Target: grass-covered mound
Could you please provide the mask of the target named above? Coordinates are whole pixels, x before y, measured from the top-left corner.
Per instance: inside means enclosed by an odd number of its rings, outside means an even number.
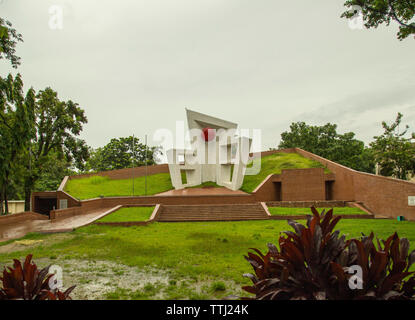
[[[298,154],[294,153],[278,153],[266,156],[261,158],[261,169],[258,175],[245,175],[244,180],[241,190],[247,192],[252,192],[268,175],[273,174],[281,174],[282,169],[295,169],[318,168],[325,168],[322,164],[318,162],[304,157]],[[325,172],[328,172],[327,168]]]
[[[133,179],[123,179],[117,180],[106,177],[98,176],[91,176],[91,177],[76,179],[69,179],[64,190],[76,198],[83,200],[102,196],[106,197],[117,196],[133,196]],[[173,188],[171,182],[169,173],[160,173],[148,176],[147,177],[147,195],[154,195],[154,194],[170,190]],[[134,178],[134,196],[140,196],[145,195],[145,177]]]
[[[269,211],[272,215],[291,216],[291,215],[295,216],[300,215],[311,215],[310,209],[308,208],[300,208],[278,207],[268,207]],[[358,208],[354,207],[335,207],[337,208],[333,208],[333,214],[336,215],[367,215],[367,213]],[[318,208],[317,209],[320,213],[323,209],[327,212],[330,208]]]
[[[107,177],[95,176],[85,178],[69,179],[64,190],[76,198],[83,200],[102,196],[106,197],[115,196],[133,196],[133,184],[132,179],[126,179],[114,180]],[[279,153],[262,157],[260,174],[254,175],[249,175],[245,176],[241,190],[250,193],[270,174],[280,174],[283,169],[290,169],[313,168],[324,167],[321,163],[306,158],[296,153]],[[169,173],[161,173],[159,174],[151,175],[147,177],[147,195],[152,195],[173,189]],[[145,177],[139,177],[134,179],[134,196],[140,196],[145,195]],[[205,182],[204,184],[194,187],[219,187],[215,182]]]
[[[145,221],[149,219],[154,209],[153,205],[152,207],[134,207],[122,208],[98,220],[97,222],[126,222]]]

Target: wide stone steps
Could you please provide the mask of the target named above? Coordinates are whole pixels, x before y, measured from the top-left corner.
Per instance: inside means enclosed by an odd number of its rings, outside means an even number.
[[[161,211],[156,221],[168,222],[181,221],[221,221],[244,220],[261,220],[268,219],[268,216],[261,204],[257,203],[258,204],[241,204],[207,205],[164,205],[161,207]]]

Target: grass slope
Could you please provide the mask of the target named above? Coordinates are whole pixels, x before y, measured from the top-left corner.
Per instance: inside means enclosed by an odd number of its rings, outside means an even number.
[[[133,196],[132,190],[133,184],[131,179],[112,180],[107,177],[95,176],[86,178],[74,179],[68,181],[64,190],[76,198],[83,200],[103,196],[107,197],[114,196]],[[278,153],[272,155],[266,156],[261,159],[261,170],[259,174],[255,175],[245,176],[241,190],[247,192],[251,192],[270,174],[280,174],[282,169],[293,169],[323,167],[323,165],[318,162],[305,158],[300,155],[293,153]],[[151,195],[173,189],[169,173],[161,173],[159,174],[151,175],[147,177],[148,187],[147,195]],[[134,195],[137,196],[145,195],[145,177],[139,177],[134,179]],[[217,187],[218,185],[213,182],[208,182],[195,187]]]
[[[129,207],[127,208],[122,208],[98,220],[97,222],[128,222],[141,221],[145,221],[149,219],[155,207]]]
[[[325,168],[322,164],[318,162],[304,157],[298,154],[294,153],[278,153],[266,156],[261,158],[261,169],[259,174],[255,175],[245,175],[244,180],[241,190],[247,192],[252,192],[268,175],[273,174],[280,174],[283,169],[291,169],[314,168]]]
[[[112,180],[107,177],[95,176],[91,177],[78,179],[70,179],[65,186],[65,191],[67,192],[76,198],[83,200],[103,196],[107,197],[114,196],[133,196],[133,183],[132,179],[128,179]],[[171,183],[170,176],[167,172],[158,174],[147,176],[147,195],[151,195],[170,190],[173,188]],[[145,177],[139,177],[134,179],[134,196],[140,196],[145,195]]]
[[[308,208],[298,208],[278,207],[268,207],[269,211],[272,215],[280,215],[284,216],[293,215],[312,215],[311,210]],[[335,207],[337,208],[333,208],[333,214],[336,215],[366,215],[367,213],[358,208],[352,207]],[[326,210],[326,212],[331,208],[316,208],[320,212],[324,209]]]
[[[29,253],[33,253],[35,261],[43,257],[54,259],[54,264],[63,265],[69,261],[108,261],[136,268],[141,270],[150,266],[158,270],[166,270],[172,283],[184,279],[192,279],[199,284],[205,284],[234,281],[238,286],[249,283],[241,274],[252,271],[250,265],[243,257],[250,248],[258,248],[265,252],[267,242],[277,243],[278,236],[281,231],[291,230],[286,221],[267,221],[155,223],[147,226],[115,227],[91,225],[79,229],[69,234],[70,238],[57,239],[58,235],[48,235],[32,234],[25,237],[27,239],[46,239],[40,246],[0,254],[0,261],[8,265],[12,264],[12,258],[22,258]],[[373,220],[357,219],[349,220],[343,219],[336,227],[348,238],[361,236],[361,232],[368,235],[372,231],[380,238],[385,239],[395,231],[398,231],[400,237],[407,237],[411,243],[411,250],[415,248],[415,223],[407,221],[401,222],[393,220]],[[186,293],[180,288],[169,286],[157,286],[157,292],[166,292],[166,297],[172,299],[186,299],[190,297],[209,298],[222,297],[234,293],[228,290],[215,293],[207,289],[201,293]],[[120,288],[109,294],[108,298],[156,298],[156,293],[151,290],[146,294],[130,292]],[[94,275],[100,271],[92,268],[89,272]]]

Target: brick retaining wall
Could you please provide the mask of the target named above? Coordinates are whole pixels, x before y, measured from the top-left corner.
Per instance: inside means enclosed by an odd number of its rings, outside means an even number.
[[[19,213],[6,215],[4,216],[0,216],[0,223],[1,225],[5,225],[14,223],[18,223],[23,222],[29,220],[49,220],[48,216],[33,212],[27,211],[28,212],[23,212]]]

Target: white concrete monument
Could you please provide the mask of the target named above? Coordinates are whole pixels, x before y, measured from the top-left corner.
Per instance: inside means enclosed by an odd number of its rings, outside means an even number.
[[[238,190],[242,185],[247,164],[251,157],[249,157],[252,140],[251,138],[238,136],[236,131],[237,124],[190,110],[186,109],[191,149],[173,149],[167,150],[167,155],[171,180],[175,189],[181,189],[192,186],[196,186],[209,181],[215,182],[219,185],[234,190]]]

